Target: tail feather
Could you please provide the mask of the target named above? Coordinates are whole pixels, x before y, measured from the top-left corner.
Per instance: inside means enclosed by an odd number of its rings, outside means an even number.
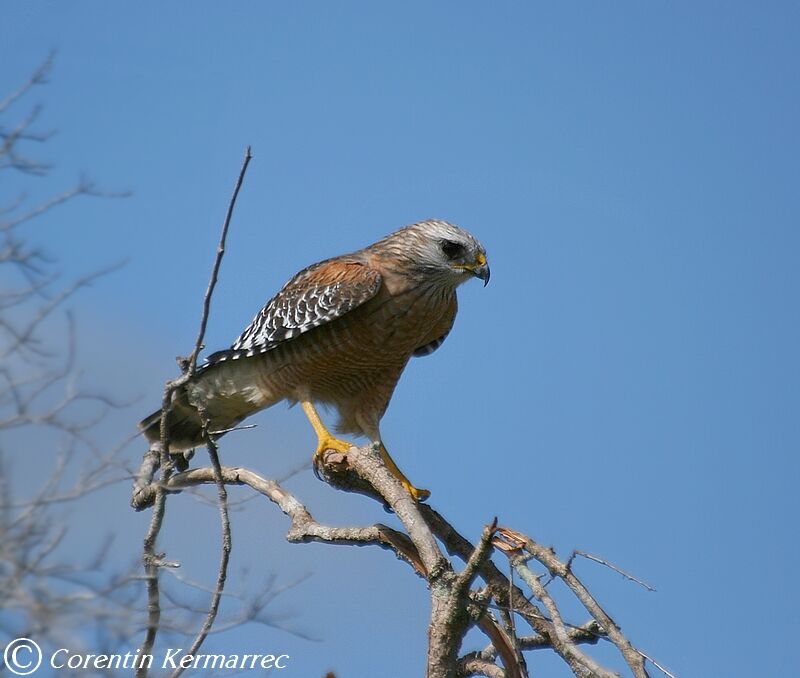
[[[185,390],[181,389],[175,396],[167,414],[166,423],[166,431],[170,449],[176,451],[193,448],[203,444],[203,424],[197,409],[191,405]],[[161,428],[162,410],[159,409],[141,421],[138,426],[150,443],[161,440]]]
[[[173,393],[166,419],[166,431],[171,451],[181,451],[204,445],[202,420],[193,402],[197,400],[205,403],[209,431],[217,437],[224,431],[237,425],[248,416],[275,403],[279,398],[268,397],[255,381],[255,367],[244,360],[221,361],[203,369],[190,382]],[[149,442],[159,442],[162,411],[158,410],[139,422],[139,427]],[[192,395],[190,400],[189,389]]]

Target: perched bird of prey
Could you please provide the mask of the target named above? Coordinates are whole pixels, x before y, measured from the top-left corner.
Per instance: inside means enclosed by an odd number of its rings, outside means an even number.
[[[318,437],[315,463],[327,448],[346,453],[353,445],[334,436],[323,424],[314,403],[331,405],[339,412],[339,432],[366,436],[379,444],[383,458],[389,469],[417,501],[426,498],[430,492],[414,487],[396,466],[383,445],[379,425],[403,370],[411,357],[429,355],[443,343],[453,324],[457,310],[456,288],[472,276],[488,283],[490,273],[484,247],[468,232],[446,221],[426,220],[403,228],[364,249],[317,263],[297,273],[260,311],[230,349],[211,354],[186,386],[174,393],[165,424],[172,452],[203,445],[203,426],[197,407],[204,408],[210,433],[228,430],[250,415],[283,400],[300,402]],[[139,423],[149,441],[159,441],[161,410]]]

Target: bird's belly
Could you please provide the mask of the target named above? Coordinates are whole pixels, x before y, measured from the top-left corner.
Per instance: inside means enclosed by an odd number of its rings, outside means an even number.
[[[447,316],[452,323],[452,299],[430,299],[420,295],[398,299],[380,297],[327,324],[322,325],[278,346],[264,355],[260,362],[260,386],[268,400],[286,399],[293,401],[307,399],[335,406],[341,417],[341,430],[363,433],[364,428],[375,428],[386,408],[402,371],[415,350],[435,338],[431,334],[441,335],[442,318]]]

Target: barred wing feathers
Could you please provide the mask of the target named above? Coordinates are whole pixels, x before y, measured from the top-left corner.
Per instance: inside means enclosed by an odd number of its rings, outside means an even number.
[[[222,361],[238,359],[268,352],[283,342],[290,340],[314,328],[337,319],[372,298],[379,290],[382,280],[379,272],[359,262],[348,262],[333,258],[311,266],[299,272],[270,300],[228,350],[218,352],[209,356],[203,367],[207,367]]]

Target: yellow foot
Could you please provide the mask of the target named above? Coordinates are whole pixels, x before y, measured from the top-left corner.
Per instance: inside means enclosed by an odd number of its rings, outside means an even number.
[[[316,464],[321,461],[322,454],[327,450],[334,450],[346,454],[348,450],[354,447],[352,443],[330,436],[324,436],[319,439],[317,448],[314,454],[314,463]]]
[[[346,455],[353,445],[346,441],[335,438],[325,426],[312,402],[308,400],[301,400],[302,406],[308,418],[318,437],[318,444],[313,459],[314,472],[319,476],[319,469],[322,465],[322,456],[326,450],[334,450]],[[380,451],[382,459],[393,476],[399,480],[415,501],[424,501],[431,495],[428,490],[414,487],[403,474],[392,459],[384,445],[380,442]]]
[[[403,482],[401,481],[404,487],[409,493],[415,501],[419,502],[423,502],[427,500],[431,494],[429,490],[425,489],[417,488],[407,482]]]
[[[318,443],[313,459],[315,468],[319,465],[322,460],[322,454],[329,449],[337,451],[346,454],[349,449],[353,446],[351,443],[335,438],[325,426],[311,401],[303,400],[302,406],[317,435]]]
[[[431,494],[429,490],[417,488],[410,482],[398,467],[389,454],[385,446],[381,442],[380,447],[381,456],[386,466],[390,472],[402,485],[409,493],[415,501],[420,502],[425,501]]]

